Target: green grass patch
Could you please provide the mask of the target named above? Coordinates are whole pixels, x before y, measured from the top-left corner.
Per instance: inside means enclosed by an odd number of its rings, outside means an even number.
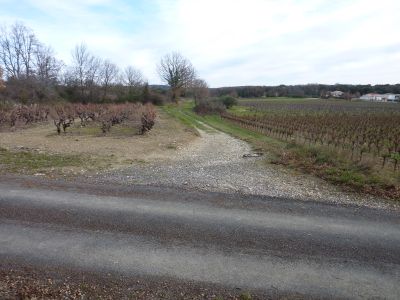
[[[238,100],[239,104],[249,102],[261,102],[259,103],[266,102],[272,102],[291,103],[297,103],[315,101],[327,101],[325,100],[321,100],[317,98],[302,98],[284,97],[262,97],[258,98],[241,98]]]
[[[136,164],[143,165],[147,163],[147,161],[142,159],[127,159],[123,161],[125,162],[123,163],[128,164]]]
[[[99,126],[93,126],[93,124],[89,124],[89,125],[82,127],[77,125],[71,128],[68,128],[67,130],[67,134],[78,135],[93,136],[97,136],[102,134],[102,131],[99,124]]]
[[[110,131],[105,134],[102,132],[100,124],[91,124],[84,127],[78,126],[72,128],[67,132],[70,134],[75,135],[98,136],[130,136],[137,135],[138,133],[138,127],[133,125],[127,124],[118,124],[111,127]]]
[[[400,192],[399,188],[400,178],[389,171],[380,169],[366,164],[355,162],[326,147],[318,146],[309,146],[294,144],[288,144],[285,149],[275,162],[281,164],[313,174],[330,182],[356,191],[360,191],[379,196],[400,200]]]
[[[233,136],[239,138],[248,142],[252,144],[257,148],[265,148],[263,147],[266,143],[270,146],[282,146],[283,144],[279,141],[254,131],[244,128],[226,120],[217,115],[206,116],[202,117],[202,120],[209,125],[217,129]]]
[[[244,115],[248,115],[248,114],[253,112],[254,111],[251,107],[247,106],[234,106],[229,109],[228,108],[228,113],[229,112],[236,115],[240,116]]]
[[[211,127],[248,142],[256,149],[262,149],[266,150],[272,147],[283,147],[284,143],[248,129],[239,126],[222,118],[218,115],[208,115],[202,116],[198,115],[193,111],[194,103],[193,101],[186,101],[178,105],[172,105],[164,106],[164,110],[172,116],[180,120],[183,124],[191,127],[209,131],[209,128],[202,124],[206,124]],[[237,107],[233,107],[232,109],[237,109]],[[268,147],[264,146],[268,145]]]
[[[21,173],[30,174],[40,172],[47,173],[51,169],[58,169],[66,167],[79,167],[83,168],[93,165],[94,161],[85,157],[73,155],[48,154],[24,151],[15,152],[0,148],[0,163],[2,171],[13,173]]]
[[[252,300],[252,297],[250,293],[249,292],[245,292],[241,294],[239,298],[241,300]]]
[[[128,124],[118,124],[120,125],[116,125],[112,126],[110,131],[106,133],[106,136],[116,136],[127,137],[134,136],[139,134],[139,129],[137,125],[136,126]],[[102,132],[100,135],[104,135]]]
[[[101,124],[95,122],[91,122],[85,126],[81,126],[77,124],[69,128],[67,128],[66,133],[61,132],[61,135],[74,136],[91,136],[98,137],[107,136],[124,137],[128,137],[138,135],[139,131],[138,130],[138,126],[134,124],[124,123],[126,124],[118,124],[111,127],[110,131],[104,134],[101,129]],[[58,135],[54,127],[54,131],[47,136],[54,136]]]
[[[174,144],[167,144],[166,147],[167,149],[176,150],[177,150],[177,146]]]
[[[189,103],[185,102],[180,105],[176,105],[172,104],[163,106],[163,110],[170,116],[176,119],[186,126],[193,130],[198,135],[197,129],[207,131],[211,130],[201,122],[201,117],[196,115],[192,110],[193,106]]]

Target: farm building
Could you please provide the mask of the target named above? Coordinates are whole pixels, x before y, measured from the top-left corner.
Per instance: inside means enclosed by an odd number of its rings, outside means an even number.
[[[370,94],[366,94],[360,97],[361,100],[369,101],[384,102],[399,102],[400,100],[400,95],[396,94],[393,94],[389,93],[385,94],[369,93]]]
[[[380,94],[372,93],[368,93],[370,94],[366,94],[360,97],[361,100],[372,101],[380,101],[378,102],[382,101],[382,95]]]
[[[335,98],[339,98],[343,97],[344,93],[345,92],[339,91],[331,91],[333,92],[329,92],[329,95]]]
[[[398,94],[386,93],[388,94],[385,94],[383,95],[386,100],[390,102],[399,102],[400,100],[400,95]]]

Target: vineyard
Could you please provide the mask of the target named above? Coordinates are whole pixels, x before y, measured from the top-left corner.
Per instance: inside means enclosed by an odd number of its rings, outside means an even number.
[[[139,104],[76,104],[64,103],[66,104],[46,105],[35,104],[31,105],[20,105],[0,107],[0,129],[12,129],[20,127],[28,127],[31,125],[51,122],[54,126],[58,134],[66,133],[69,127],[76,125],[81,127],[85,127],[89,124],[100,127],[104,134],[110,131],[113,126],[119,124],[128,124],[137,128],[138,134],[143,134],[151,130],[155,123],[156,114],[155,109],[150,103],[145,105]]]
[[[323,100],[311,98],[307,99],[283,98],[269,98],[265,99],[248,99],[240,101],[240,105],[249,109],[253,112],[264,112],[268,111],[279,112],[327,112],[338,113],[342,112],[349,113],[363,113],[370,112],[368,113],[390,112],[394,111],[400,113],[400,105],[397,103],[386,103],[368,102],[337,100]]]
[[[275,138],[302,145],[311,145],[329,148],[339,153],[354,162],[359,163],[365,161],[372,162],[382,168],[398,172],[400,159],[400,104],[395,104],[328,101],[313,100],[303,101],[299,100],[286,102],[254,100],[256,101],[244,101],[240,104],[247,108],[239,113],[234,111],[224,114],[222,117],[243,127]]]

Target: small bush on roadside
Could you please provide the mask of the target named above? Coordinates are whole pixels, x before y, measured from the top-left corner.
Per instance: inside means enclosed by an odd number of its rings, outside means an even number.
[[[121,124],[127,122],[135,125],[133,126],[138,126],[138,133],[143,134],[146,132],[151,130],[155,123],[156,113],[155,109],[153,105],[149,103],[145,105],[138,103],[133,104],[131,103],[126,103],[124,104],[118,104],[102,105],[104,108],[104,110],[98,119],[99,119],[102,125],[101,128],[104,134],[105,133],[109,132],[114,125]]]
[[[156,114],[156,113],[153,106],[149,105],[145,105],[144,110],[142,113],[141,119],[141,123],[140,134],[144,135],[143,134],[151,130],[155,124]]]
[[[144,103],[151,103],[155,105],[162,105],[167,102],[167,98],[165,95],[152,91],[150,91],[144,95],[143,100]]]
[[[241,294],[239,298],[241,300],[251,300],[252,298],[251,294],[249,292],[245,292]]]
[[[204,100],[200,102],[194,107],[194,111],[198,114],[202,115],[211,114],[221,114],[225,112],[226,111],[226,107],[219,101],[218,101],[210,99],[208,100]]]

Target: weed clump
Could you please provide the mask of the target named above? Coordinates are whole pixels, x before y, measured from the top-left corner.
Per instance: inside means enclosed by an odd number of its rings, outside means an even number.
[[[205,100],[198,102],[194,108],[195,112],[200,115],[219,114],[225,113],[226,109],[226,108],[223,104],[223,103],[214,99],[207,99],[209,100]]]

